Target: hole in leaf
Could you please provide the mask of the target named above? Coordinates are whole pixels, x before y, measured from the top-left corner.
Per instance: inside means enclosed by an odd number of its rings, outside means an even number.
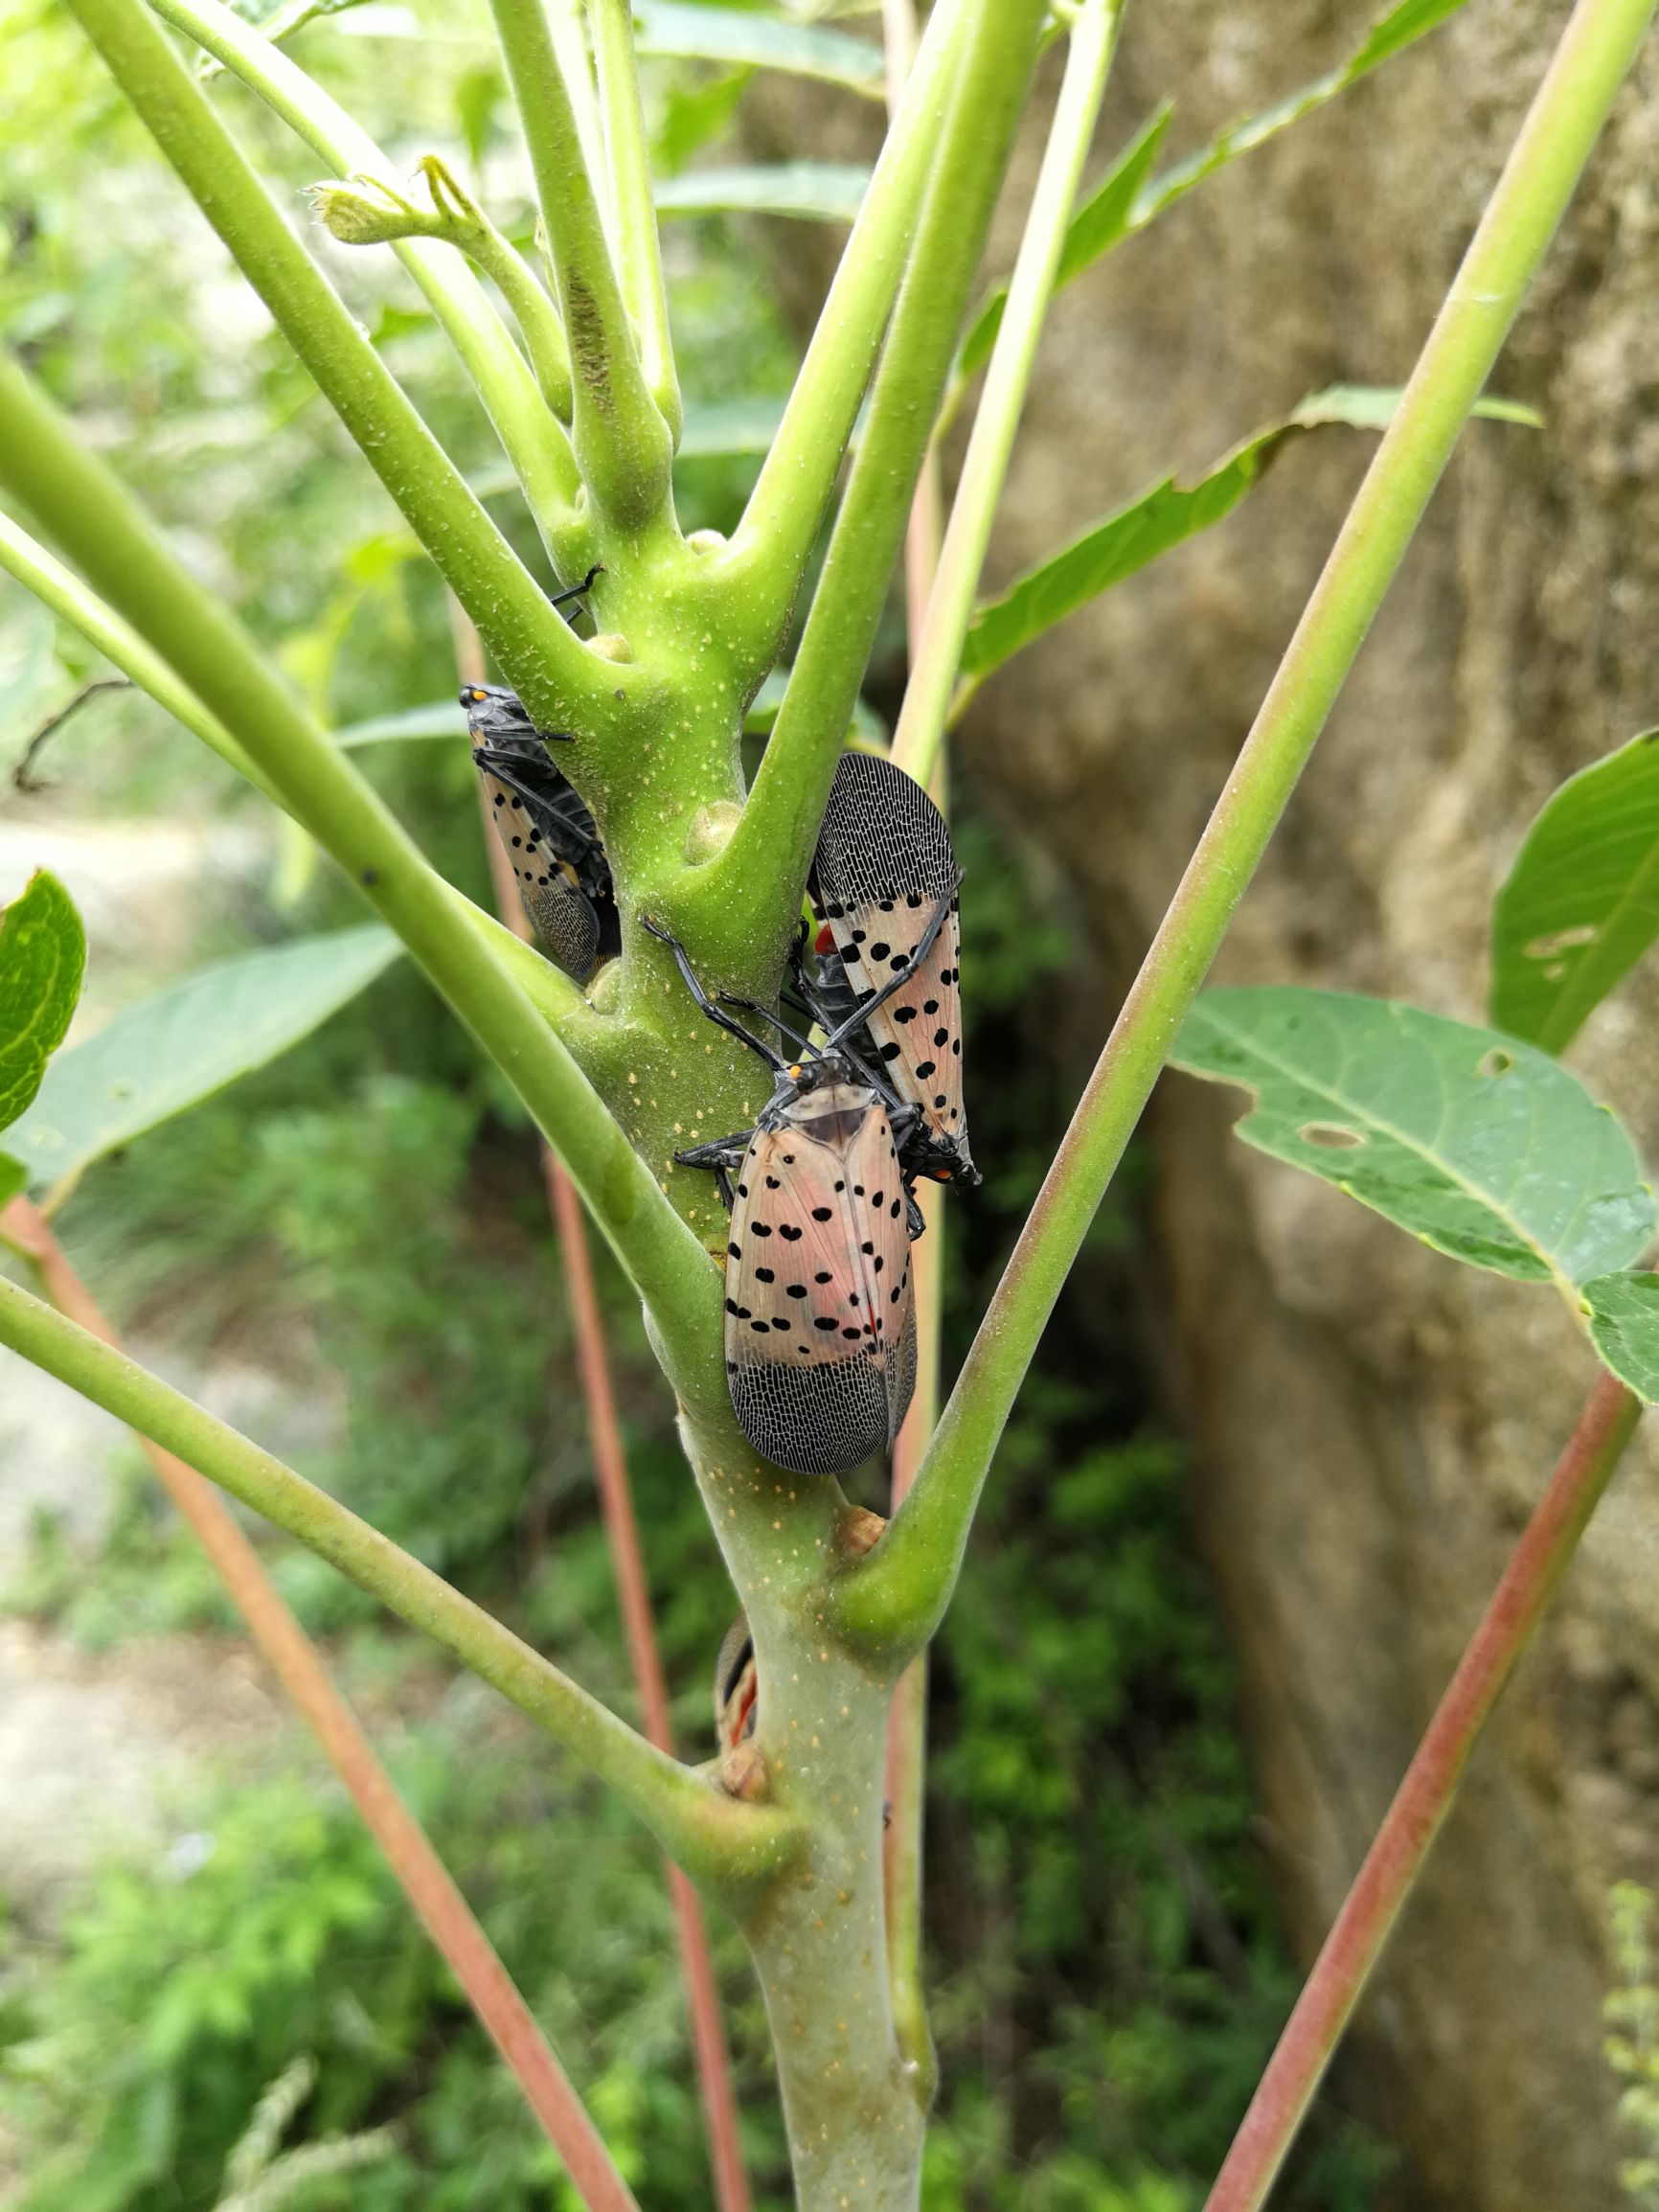
[[[1599,931],[1596,924],[1583,924],[1566,928],[1535,938],[1525,946],[1524,952],[1529,959],[1543,961],[1553,960],[1563,952],[1584,946],[1594,942]]]
[[[1302,1141],[1321,1149],[1343,1150],[1359,1149],[1366,1141],[1363,1134],[1338,1125],[1323,1123],[1310,1123],[1303,1127],[1299,1133]]]
[[[1513,1055],[1499,1047],[1493,1047],[1485,1054],[1477,1064],[1476,1074],[1484,1078],[1497,1078],[1510,1072],[1516,1066]]]

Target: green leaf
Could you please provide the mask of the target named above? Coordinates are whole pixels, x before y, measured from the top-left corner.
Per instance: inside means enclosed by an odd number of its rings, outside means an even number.
[[[1250,1089],[1256,1103],[1237,1132],[1259,1149],[1316,1174],[1452,1257],[1521,1280],[1554,1280],[1563,1288],[1629,1265],[1654,1230],[1655,1207],[1631,1141],[1617,1120],[1556,1061],[1519,1040],[1389,1001],[1286,987],[1208,991],[1188,1017],[1170,1058],[1190,1073]]]
[[[659,216],[704,216],[728,213],[761,214],[851,224],[856,217],[872,175],[866,166],[801,160],[770,165],[696,169],[658,181],[653,192]]]
[[[1398,389],[1338,385],[1307,397],[1287,420],[1257,431],[1191,486],[1168,477],[1015,581],[1000,597],[978,607],[963,646],[962,673],[977,681],[1096,597],[1185,540],[1224,519],[1259,480],[1284,444],[1309,430],[1333,425],[1376,429],[1386,427],[1401,397]],[[1536,422],[1531,411],[1497,399],[1479,401],[1475,413],[1506,421]]]
[[[456,698],[449,698],[343,726],[334,732],[334,742],[345,749],[399,740],[464,739],[467,734],[466,718]]]
[[[1072,218],[1064,239],[1056,281],[1057,289],[1064,286],[1125,237],[1132,208],[1147,179],[1172,117],[1172,103],[1166,103],[1143,126]],[[1001,327],[1008,297],[1007,286],[998,287],[977,316],[960,349],[954,375],[959,378],[973,375],[989,358]]]
[[[66,1033],[79,999],[85,962],[85,935],[74,904],[57,878],[40,870],[0,916],[0,1130],[17,1122],[37,1093],[51,1058]]]
[[[880,45],[816,26],[790,24],[759,12],[696,4],[696,0],[634,0],[637,51],[643,56],[709,61],[731,67],[760,67],[814,79],[878,101],[885,96],[885,68]],[[492,51],[492,42],[484,29],[430,4],[418,9],[397,0],[326,0],[320,9],[307,0],[295,0],[284,35],[322,13],[332,32],[351,37],[417,41],[429,47],[464,47],[478,52]]]
[[[24,1188],[27,1182],[27,1174],[22,1165],[5,1153],[0,1153],[0,1209],[4,1206]]]
[[[1402,0],[1375,22],[1365,40],[1347,61],[1258,114],[1229,126],[1190,155],[1154,175],[1149,173],[1170,122],[1173,103],[1166,103],[1147,123],[1073,217],[1063,245],[1056,288],[1066,286],[1126,238],[1135,235],[1198,185],[1239,156],[1251,151],[1336,97],[1456,11],[1465,0]],[[1007,303],[1005,286],[992,295],[974,323],[959,355],[955,373],[958,379],[972,374],[989,356]]]
[[[1564,1048],[1592,1011],[1659,936],[1659,728],[1643,733],[1605,759],[1572,777],[1554,794],[1534,821],[1494,905],[1490,1015],[1498,1025],[1553,1052]]]
[[[278,1057],[365,989],[401,949],[392,933],[376,924],[317,936],[215,964],[119,1014],[93,1037],[57,1057],[31,1107],[6,1139],[35,1184],[56,1183]]]
[[[1588,1313],[1591,1338],[1603,1363],[1648,1403],[1659,1402],[1659,1275],[1648,1273],[1615,1273],[1594,1279],[1582,1285],[1582,1296]]]
[[[735,10],[689,4],[684,0],[635,0],[636,45],[642,55],[682,57],[770,69],[817,79],[876,100],[885,96],[885,67],[880,46],[820,27],[784,23],[775,17]]]
[[[1260,112],[1227,127],[1194,152],[1153,177],[1141,193],[1127,227],[1130,232],[1139,231],[1201,182],[1242,154],[1252,151],[1346,91],[1384,62],[1437,27],[1462,6],[1465,0],[1401,0],[1375,21],[1366,38],[1348,60]]]

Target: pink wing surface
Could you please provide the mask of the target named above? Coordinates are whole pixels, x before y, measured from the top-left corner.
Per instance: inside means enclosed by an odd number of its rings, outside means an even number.
[[[494,825],[516,878],[526,913],[558,965],[577,981],[584,981],[592,971],[599,952],[600,925],[593,905],[580,886],[573,869],[551,850],[524,799],[482,766],[479,771]]]
[[[950,898],[950,909],[920,967],[868,1018],[871,1037],[898,1095],[921,1108],[927,1129],[967,1151],[963,1097],[959,911],[955,891],[958,872],[947,826],[922,787],[888,760],[849,752],[838,766],[812,870],[816,898],[855,995],[867,999],[910,963],[942,898]]]
[[[863,1085],[837,1085],[807,1093],[791,1106],[779,1128],[757,1130],[739,1172],[730,1227],[725,1334],[728,1381],[739,1425],[756,1450],[800,1474],[844,1472],[890,1446],[908,1404],[915,1375],[914,1314],[904,1191],[886,1109]]]

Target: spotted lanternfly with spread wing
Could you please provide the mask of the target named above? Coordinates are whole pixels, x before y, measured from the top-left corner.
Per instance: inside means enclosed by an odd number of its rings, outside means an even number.
[[[958,888],[961,877],[945,820],[922,787],[886,758],[849,751],[839,763],[815,853],[809,888],[823,926],[812,951],[843,966],[853,1004],[862,1006],[872,1050],[900,1099],[918,1107],[920,1123],[904,1151],[909,1172],[946,1182],[976,1183],[963,1098]],[[940,900],[949,900],[949,913],[923,958],[916,955]],[[890,993],[884,989],[898,974],[901,986]]]
[[[912,1106],[896,1109],[844,1051],[842,1032],[832,1030],[817,1053],[787,1064],[708,998],[678,944],[648,920],[644,925],[670,946],[702,1012],[750,1046],[773,1070],[777,1085],[753,1129],[675,1154],[683,1164],[712,1168],[732,1209],[726,1266],[725,1363],[734,1410],[746,1438],[763,1457],[799,1474],[842,1473],[893,1444],[909,1403],[916,1373],[910,1205],[898,1150],[920,1117]],[[943,898],[917,942],[917,956],[924,960],[950,911]],[[903,985],[902,969],[883,986],[883,995]],[[852,1021],[866,1020],[871,1008],[861,1005]]]
[[[515,694],[497,686],[466,686],[460,694],[490,813],[516,878],[525,910],[557,964],[579,982],[585,982],[599,963],[620,953],[621,935],[609,865],[589,810],[548,755],[549,743],[568,741],[560,733],[537,732]]]

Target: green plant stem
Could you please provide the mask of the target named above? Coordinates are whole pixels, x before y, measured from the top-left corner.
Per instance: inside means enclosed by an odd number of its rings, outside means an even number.
[[[9,516],[0,513],[0,565],[56,615],[69,624],[134,683],[189,730],[258,787],[268,790],[259,770],[233,738],[135,631],[92,593],[77,576]]]
[[[1044,14],[1043,0],[986,0],[971,17],[949,113],[852,472],[782,706],[740,822],[694,892],[705,929],[783,941],[799,907],[818,829],[898,554],[940,397],[1023,105]]]
[[[455,242],[475,259],[480,268],[495,283],[511,310],[525,342],[542,401],[556,417],[569,420],[574,402],[570,362],[562,328],[551,298],[512,244],[490,221],[483,220],[470,239]],[[558,442],[569,460],[573,502],[580,485],[569,443],[559,428]],[[568,557],[557,563],[562,572],[573,573]]]
[[[569,1169],[589,1208],[655,1316],[660,1339],[688,1375],[717,1365],[720,1292],[718,1273],[557,1037],[528,1000],[491,943],[487,925],[434,872],[345,755],[332,747],[264,662],[233,617],[188,575],[112,473],[77,446],[61,422],[19,369],[0,354],[0,477],[34,513],[49,517],[58,538],[121,613],[232,733],[284,806],[320,842],[400,938],[479,1043],[502,1069]]]
[[[927,2011],[924,1963],[925,1786],[929,1661],[925,1653],[914,1658],[896,1685],[888,1716],[885,1778],[888,1816],[883,1835],[883,1885],[888,1978],[896,2041],[922,2110],[930,2109],[938,2090],[938,2061]],[[938,1419],[941,1398],[941,1347],[945,1224],[940,1186],[924,1182],[916,1192],[926,1233],[913,1248],[913,1288],[917,1333],[917,1371],[914,1396],[891,1458],[890,1511],[896,1513],[913,1481]],[[939,561],[942,535],[941,472],[937,437],[923,461],[906,531],[904,567],[907,632],[912,681]],[[915,0],[883,0],[882,14],[890,114],[898,112],[917,47]],[[943,769],[933,778],[933,796],[943,810],[947,799]]]
[[[845,454],[903,274],[930,171],[940,148],[959,57],[972,22],[973,0],[937,0],[898,106],[769,451],[722,566],[727,621],[749,638],[757,685],[775,660]]]
[[[260,768],[164,660],[72,571],[8,516],[0,513],[0,565],[240,774],[275,805],[286,810],[284,801]],[[490,946],[548,1023],[564,1033],[578,1032],[592,1019],[579,992],[562,973],[452,887],[443,885],[453,911]]]
[[[664,518],[669,496],[672,448],[670,430],[648,387],[605,236],[599,200],[583,156],[570,93],[557,56],[544,0],[491,0],[492,12],[530,153],[574,374],[573,443],[601,527],[602,549],[606,528],[627,535]]]
[[[1003,487],[1084,162],[1089,150],[1122,19],[1123,0],[1084,0],[1071,27],[1067,66],[1009,292],[1008,302],[952,506],[939,564],[893,742],[894,761],[925,785],[937,759],[990,532]]]
[[[601,1308],[580,1199],[560,1162],[542,1145],[544,1178],[565,1281],[598,1493],[646,1739],[664,1754],[674,1754],[671,1717]],[[671,1860],[667,1863],[668,1884],[675,1920],[717,2212],[749,2212],[751,2203],[717,1979],[705,1920],[694,1889]],[[480,786],[479,804],[483,839],[502,925],[526,944],[531,936],[511,861],[489,817],[492,811]],[[478,631],[450,600],[457,674],[464,685],[483,682],[486,672]]]
[[[366,336],[284,222],[239,148],[142,0],[69,0],[73,11],[128,102],[232,254],[488,642],[548,727],[580,726],[610,696],[598,664],[560,620],[381,362]]]
[[[288,1533],[404,1620],[433,1637],[575,1754],[629,1806],[695,1881],[731,1896],[776,1871],[794,1846],[789,1823],[772,1810],[739,1804],[663,1754],[498,1622],[341,1504],[168,1384],[11,1281],[0,1277],[0,1342],[104,1408]]]
[[[345,1787],[428,1936],[455,1973],[465,1995],[567,2169],[572,2184],[589,2212],[637,2212],[634,2199],[549,2043],[429,1838],[407,1806],[302,1626],[283,1600],[252,1544],[212,1484],[179,1458],[148,1440],[140,1440],[153,1472],[204,1550],[249,1631]],[[20,1197],[0,1213],[0,1238],[32,1263],[53,1306],[100,1340],[119,1351],[117,1338],[38,1210]]]
[[[1579,0],[1379,449],[1359,490],[1239,759],[1113,1029],[979,1330],[914,1489],[881,1545],[847,1577],[839,1606],[848,1631],[919,1647],[932,1632],[949,1601],[989,1460],[1048,1317],[1168,1053],[1261,856],[1515,316],[1653,13],[1654,0]]]
[[[557,565],[559,545],[580,535],[574,512],[580,485],[568,439],[557,421],[550,422],[536,385],[483,287],[450,251],[436,243],[415,239],[398,241],[392,248],[419,286],[477,389]],[[219,0],[149,0],[155,11],[238,77],[305,141],[339,179],[359,173],[395,186],[394,165],[355,121],[280,49]],[[580,543],[565,554],[572,572],[580,572]],[[527,329],[524,335],[534,359],[534,341]],[[517,300],[511,303],[524,327]]]
[[[640,92],[630,0],[590,0],[589,7],[617,230],[619,268],[625,303],[638,333],[644,377],[676,445],[684,414],[675,369]]]
[[[1637,1425],[1643,1408],[1631,1393],[1608,1374],[1598,1380],[1548,1485],[1454,1674],[1323,1947],[1207,2201],[1206,2212],[1259,2212],[1292,2144],[1331,2056],[1449,1809],[1481,1729],[1528,1645]]]

